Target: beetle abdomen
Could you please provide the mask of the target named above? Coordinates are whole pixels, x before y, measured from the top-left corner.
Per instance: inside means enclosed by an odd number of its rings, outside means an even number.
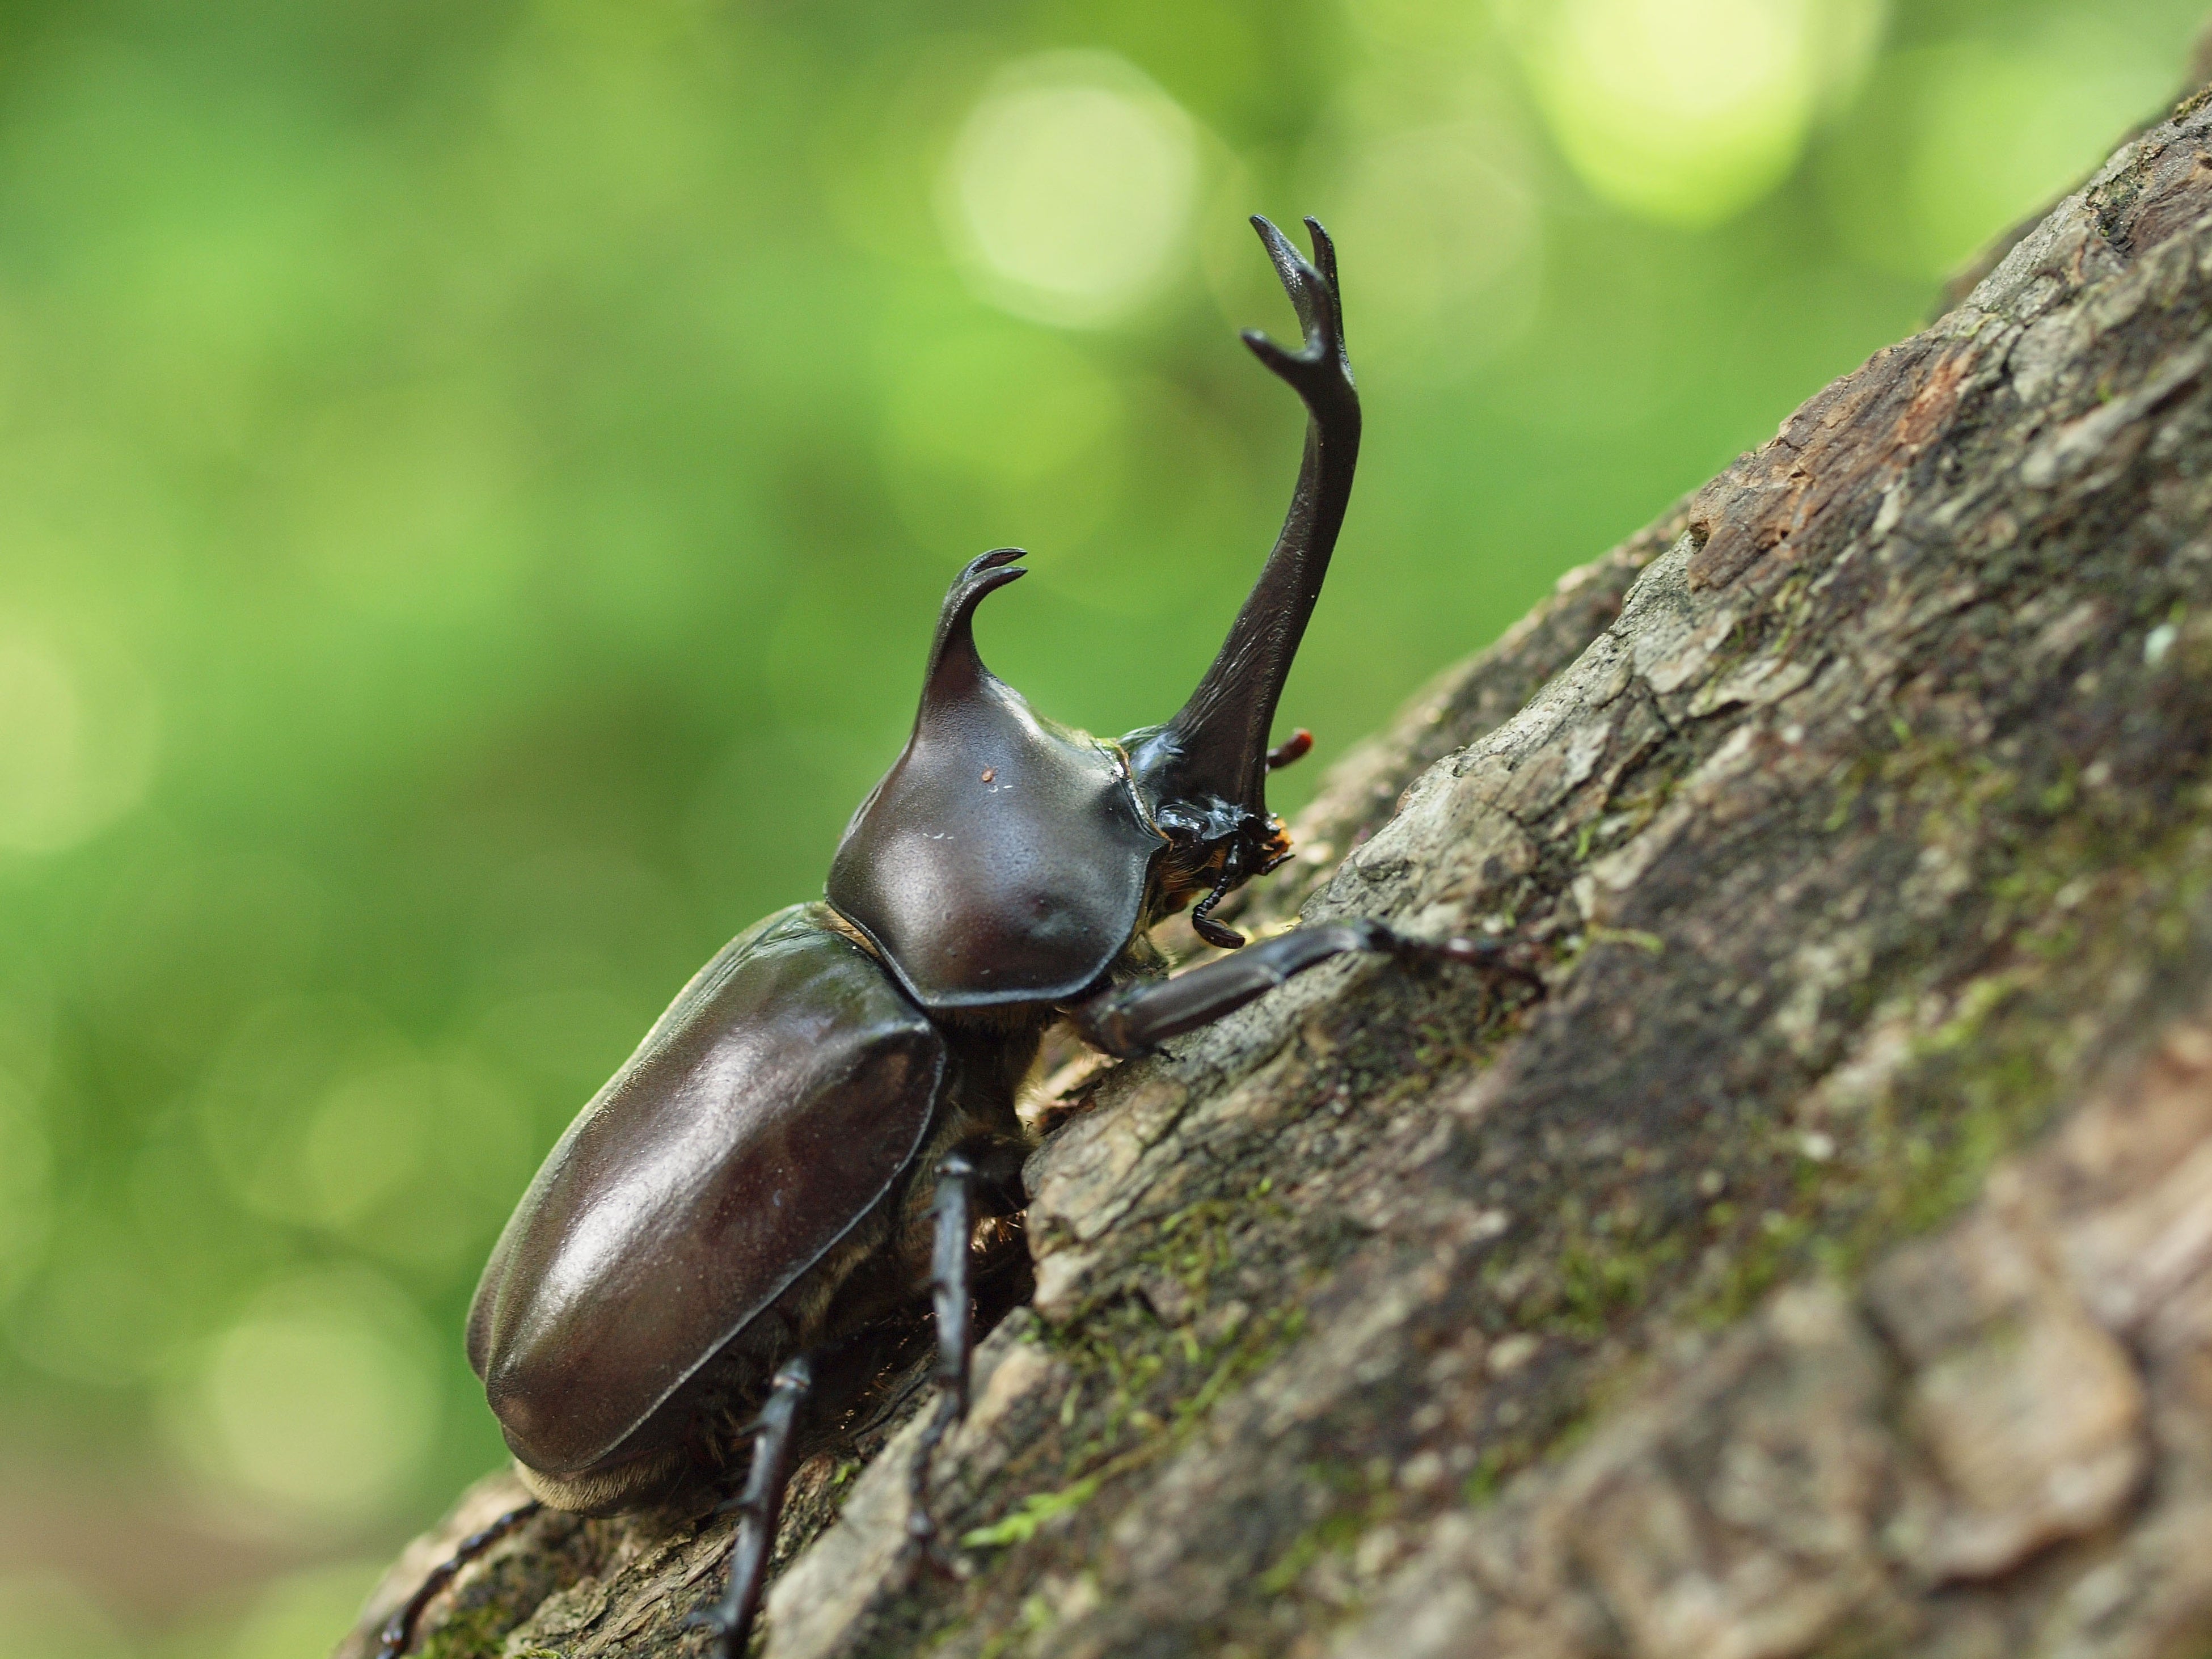
[[[468,1352],[516,1456],[536,1470],[573,1474],[641,1449],[629,1443],[658,1408],[891,1190],[920,1149],[945,1074],[945,1041],[872,958],[829,924],[825,906],[787,908],[738,937],[698,974],[550,1153],[495,1248],[471,1310]]]

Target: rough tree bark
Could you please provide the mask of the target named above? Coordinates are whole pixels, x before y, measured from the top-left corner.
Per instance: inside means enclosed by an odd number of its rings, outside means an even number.
[[[1340,963],[1149,1061],[1092,1077],[1029,1169],[1036,1292],[983,1345],[975,1414],[938,1463],[945,1516],[966,1537],[964,1579],[895,1572],[913,1424],[805,1470],[765,1619],[769,1656],[1431,1656],[2202,1655],[2212,1643],[2212,92],[2133,139],[1938,323],[1814,396],[1768,445],[1595,564],[1339,769],[1302,826],[1302,861],[1245,907],[1245,923],[1372,913],[1423,932],[1498,924],[1541,943],[1548,994],[1502,1004],[1463,973]],[[461,1579],[427,1621],[423,1655],[688,1656],[681,1617],[718,1588],[727,1519],[540,1517]],[[393,1569],[371,1621],[510,1489],[495,1477]]]

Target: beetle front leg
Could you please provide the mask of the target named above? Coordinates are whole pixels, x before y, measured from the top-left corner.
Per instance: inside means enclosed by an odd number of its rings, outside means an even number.
[[[1398,933],[1380,921],[1363,918],[1303,927],[1163,981],[1103,993],[1067,1010],[1078,1033],[1085,1042],[1115,1057],[1132,1058],[1152,1053],[1165,1040],[1218,1020],[1319,963],[1352,951],[1380,951],[1405,958],[1449,961],[1475,965],[1542,989],[1542,981],[1511,943],[1487,939],[1422,940]]]
[[[809,1359],[801,1355],[787,1361],[775,1374],[769,1399],[760,1413],[746,1484],[735,1505],[738,1516],[726,1595],[720,1604],[691,1613],[686,1624],[707,1628],[715,1633],[707,1650],[717,1659],[736,1659],[743,1653],[764,1587],[766,1563],[775,1538],[790,1474],[793,1433],[800,1411],[814,1381]]]
[[[939,1392],[909,1471],[908,1550],[944,1566],[945,1559],[927,1504],[927,1487],[933,1454],[950,1429],[965,1416],[968,1408],[973,1334],[969,1267],[978,1171],[976,1160],[967,1149],[955,1149],[940,1160],[935,1194],[932,1289],[938,1348],[933,1378]]]

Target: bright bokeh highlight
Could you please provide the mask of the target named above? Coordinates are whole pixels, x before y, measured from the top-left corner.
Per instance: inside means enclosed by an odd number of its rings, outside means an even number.
[[[213,1498],[253,1530],[303,1524],[337,1528],[377,1514],[408,1489],[432,1443],[439,1408],[428,1336],[401,1299],[364,1274],[297,1280],[274,1288],[207,1345],[171,1404],[173,1431],[181,1449],[210,1483]]]
[[[0,617],[0,855],[57,852],[84,840],[137,805],[152,780],[157,710],[152,693],[136,665],[109,642],[86,639],[74,651],[40,630],[10,627]]]
[[[1198,147],[1188,116],[1126,61],[1107,53],[1052,53],[1010,66],[986,94],[964,124],[948,158],[942,210],[970,273],[988,299],[1017,314],[1078,327],[1114,322],[1158,293],[1184,254],[1198,181]]]
[[[1793,168],[1820,112],[1847,98],[1872,58],[1882,19],[1881,0],[1526,0],[1509,10],[1548,121],[1565,155],[1591,190],[1609,202],[1655,222],[1694,227],[1721,223],[1771,191]]]

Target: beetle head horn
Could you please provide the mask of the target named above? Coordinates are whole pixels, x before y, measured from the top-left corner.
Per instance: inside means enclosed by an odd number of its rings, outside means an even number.
[[[1284,684],[1322,586],[1349,499],[1360,438],[1360,409],[1345,347],[1334,246],[1317,221],[1306,219],[1315,252],[1310,262],[1267,220],[1255,216],[1254,223],[1297,312],[1304,338],[1298,349],[1290,350],[1254,331],[1242,337],[1255,356],[1298,393],[1310,412],[1303,459],[1291,503],[1275,545],[1213,662],[1186,704],[1166,725],[1130,735],[1132,769],[1159,824],[1176,839],[1231,842],[1223,878],[1228,884],[1259,872],[1280,849],[1264,795],[1270,729]]]

